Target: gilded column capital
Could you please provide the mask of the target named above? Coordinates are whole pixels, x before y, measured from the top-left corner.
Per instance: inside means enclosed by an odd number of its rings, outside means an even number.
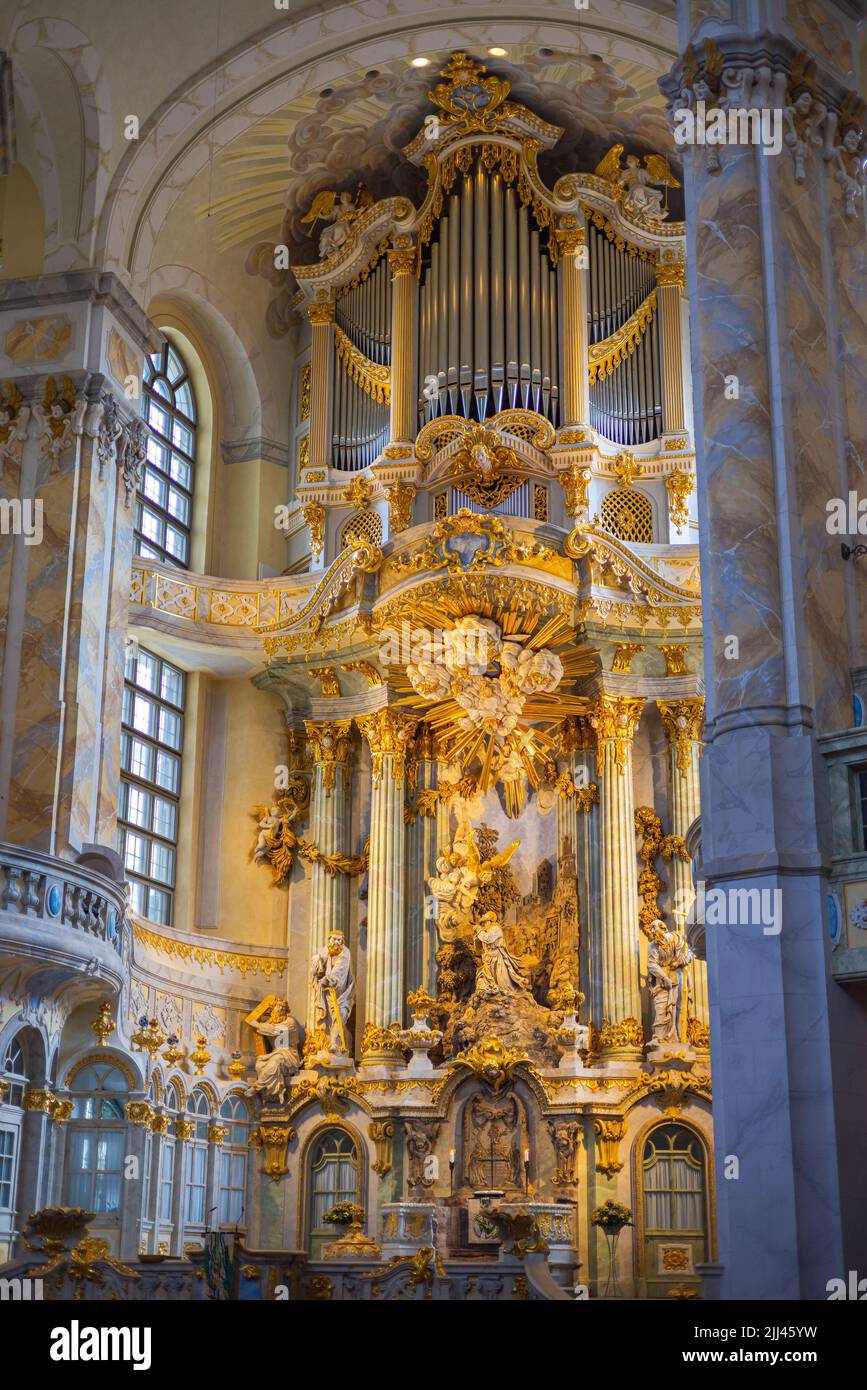
[[[370,746],[373,762],[373,785],[378,785],[382,779],[383,757],[387,755],[392,757],[392,775],[397,786],[403,785],[405,775],[407,756],[419,722],[418,716],[390,707],[385,707],[371,714],[357,717],[358,727]]]
[[[394,277],[407,276],[415,271],[417,260],[417,252],[415,246],[388,249],[387,255]]]
[[[671,262],[665,262],[659,261],[655,268],[657,285],[662,288],[673,287],[681,291],[685,289],[685,263],[681,261]]]
[[[562,225],[556,229],[555,238],[562,254],[566,257],[575,256],[586,244],[586,225],[574,218],[564,219],[564,223],[568,221],[571,225]]]
[[[322,784],[326,797],[331,795],[334,786],[335,769],[338,765],[343,767],[345,778],[350,754],[352,727],[351,719],[343,720],[314,722],[305,720],[305,728],[308,738],[314,763],[322,765]]]
[[[612,743],[614,762],[619,774],[624,775],[628,750],[638,725],[645,702],[642,697],[616,695],[600,692],[590,714],[590,724],[596,733],[598,769],[601,773],[605,769],[606,757],[606,744]]]
[[[558,479],[563,489],[565,508],[569,516],[575,519],[587,520],[588,490],[592,475],[591,469],[585,465],[573,464],[558,474]]]
[[[702,697],[692,697],[679,700],[657,700],[656,702],[670,746],[675,750],[677,765],[682,778],[686,778],[690,767],[691,743],[700,741],[700,733],[704,715],[704,701]]]
[[[307,313],[309,321],[313,327],[330,325],[334,321],[335,311],[335,302],[331,300],[312,302],[307,305]]]

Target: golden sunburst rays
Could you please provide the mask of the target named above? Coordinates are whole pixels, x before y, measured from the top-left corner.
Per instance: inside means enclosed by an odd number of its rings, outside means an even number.
[[[600,668],[597,650],[575,644],[574,626],[561,614],[552,614],[515,596],[507,604],[485,601],[477,595],[444,594],[434,602],[414,599],[405,608],[412,638],[409,649],[403,644],[400,665],[389,666],[389,679],[399,696],[398,703],[420,712],[432,731],[446,761],[458,765],[463,774],[476,767],[477,792],[483,795],[498,782],[503,785],[508,816],[519,816],[524,801],[524,778],[537,790],[547,765],[555,759],[555,731],[565,717],[587,714],[590,700],[571,691],[575,683]],[[532,691],[525,697],[517,724],[507,735],[498,734],[497,717],[467,726],[467,710],[451,695],[429,698],[414,689],[405,668],[423,658],[425,646],[469,616],[491,619],[499,625],[504,640],[520,643],[525,649],[537,652],[547,649],[559,658],[564,673],[555,691]],[[498,674],[499,668],[494,657],[487,674]]]

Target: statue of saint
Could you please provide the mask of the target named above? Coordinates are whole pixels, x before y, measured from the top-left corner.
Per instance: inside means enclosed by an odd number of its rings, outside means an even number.
[[[285,1001],[278,1000],[271,1009],[267,1020],[250,1024],[266,1041],[270,1048],[263,1056],[257,1058],[255,1063],[256,1079],[249,1087],[250,1092],[260,1092],[282,1105],[287,1098],[290,1077],[299,1071],[301,1065],[299,1051],[301,1029]]]
[[[513,993],[529,993],[529,985],[522,965],[507,948],[502,927],[494,912],[486,912],[475,929],[475,938],[481,949],[481,960],[476,973],[475,994],[484,996]]]
[[[691,948],[680,934],[668,930],[660,919],[656,919],[646,928],[650,943],[648,953],[647,976],[652,1008],[652,1036],[654,1043],[683,1041],[683,1029],[685,1020],[688,986],[685,973],[694,958]]]
[[[351,1040],[348,1030],[348,1018],[353,1006],[355,994],[355,983],[350,954],[341,931],[335,931],[329,934],[327,945],[317,951],[313,957],[311,975],[314,997],[314,1027],[325,1032],[331,1053],[346,1054],[351,1051]]]

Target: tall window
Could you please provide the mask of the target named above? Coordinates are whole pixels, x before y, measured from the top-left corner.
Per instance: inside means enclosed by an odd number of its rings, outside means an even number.
[[[121,737],[121,779],[118,804],[118,847],[130,885],[132,910],[160,924],[172,924],[177,850],[185,678],[183,672],[147,651],[130,647],[127,655]]]
[[[187,1144],[187,1172],[185,1202],[185,1223],[204,1228],[206,1213],[207,1160],[208,1154],[208,1131],[210,1123],[210,1106],[207,1095],[197,1088],[190,1095],[187,1106],[187,1114],[193,1120],[195,1127],[194,1134]]]
[[[67,1204],[119,1218],[126,1143],[126,1126],[124,1099],[128,1092],[128,1082],[123,1073],[110,1062],[89,1064],[76,1076],[71,1087],[73,1098],[72,1120],[76,1122],[70,1127],[67,1154],[65,1199]]]
[[[184,568],[189,568],[193,485],[195,458],[196,406],[186,367],[176,349],[167,343],[161,353],[152,354],[145,362],[142,412],[150,431],[143,477],[137,500],[135,529],[137,553]]]
[[[670,1232],[701,1234],[705,1230],[704,1158],[701,1142],[695,1133],[681,1125],[662,1125],[652,1131],[646,1142],[643,1161],[644,1167],[645,1225],[648,1234]]]
[[[0,1098],[0,1264],[9,1259],[16,1225],[16,1198],[19,1169],[24,1097],[27,1086],[26,1065],[22,1047],[18,1039],[13,1039],[7,1049],[0,1068],[0,1074],[9,1084],[9,1088]]]
[[[334,1228],[323,1221],[324,1214],[338,1202],[347,1201],[360,1204],[361,1197],[360,1171],[356,1146],[349,1134],[341,1128],[328,1128],[311,1147],[309,1165],[309,1226],[311,1254],[314,1259],[320,1258],[322,1246],[334,1239]]]
[[[221,1225],[238,1226],[244,1224],[247,1174],[247,1148],[249,1125],[249,1111],[242,1097],[232,1094],[225,1099],[220,1109],[220,1120],[228,1130],[220,1152],[220,1174],[219,1219]]]

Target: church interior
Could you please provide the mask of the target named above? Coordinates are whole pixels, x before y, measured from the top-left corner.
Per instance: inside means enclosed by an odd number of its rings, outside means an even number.
[[[0,13],[0,1277],[42,1280],[46,1298],[146,1300],[812,1300],[867,1263],[867,558],[860,557],[857,496],[867,468],[864,13],[855,0],[542,0],[537,4],[346,0],[188,0],[184,5],[30,0]],[[776,112],[780,144],[678,142],[679,113]],[[847,499],[848,530],[827,523],[832,499]]]

